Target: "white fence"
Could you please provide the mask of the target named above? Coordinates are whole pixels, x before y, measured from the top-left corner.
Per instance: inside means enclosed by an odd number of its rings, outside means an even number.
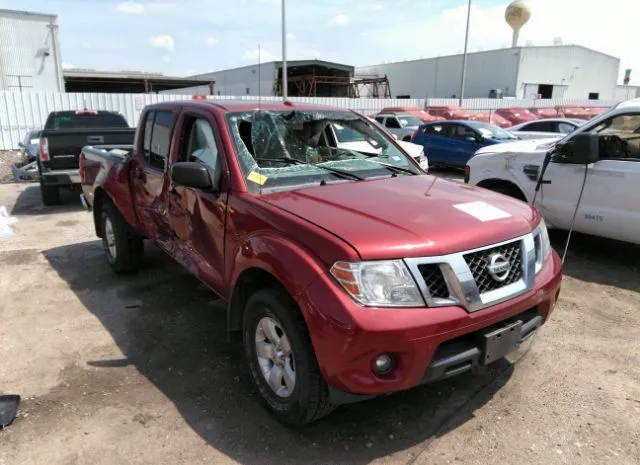
[[[27,131],[42,128],[49,113],[53,111],[81,109],[96,109],[118,111],[124,115],[131,126],[137,125],[141,110],[145,105],[153,103],[189,99],[187,95],[151,94],[112,94],[78,93],[28,92],[0,91],[0,150],[16,149],[24,137]],[[367,115],[373,114],[388,106],[415,106],[421,108],[431,105],[458,105],[458,99],[361,99],[306,97],[291,97],[292,102],[328,105],[355,110]],[[590,106],[609,107],[617,102],[611,101],[575,100],[527,100],[505,99],[464,99],[462,107],[475,112],[482,111],[490,112],[498,108],[511,107],[526,107]],[[258,100],[258,96],[231,97],[227,96],[207,96],[211,100]],[[261,97],[265,101],[278,101],[280,97]]]

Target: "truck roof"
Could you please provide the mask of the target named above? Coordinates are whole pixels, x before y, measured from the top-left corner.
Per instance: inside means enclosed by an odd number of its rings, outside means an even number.
[[[214,108],[227,112],[256,110],[257,108],[273,111],[285,111],[295,109],[303,111],[353,111],[348,109],[332,106],[284,101],[269,101],[247,100],[206,100],[180,100],[169,102],[158,103],[149,105],[149,108],[162,107],[166,108],[173,106],[203,107]]]

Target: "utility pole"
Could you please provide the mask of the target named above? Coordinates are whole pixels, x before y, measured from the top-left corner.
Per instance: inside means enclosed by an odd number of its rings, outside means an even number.
[[[468,0],[468,6],[466,27],[465,40],[464,50],[463,57],[462,74],[461,78],[459,98],[459,105],[461,106],[463,102],[464,97],[465,85],[466,81],[467,61],[468,40],[469,34],[470,23],[471,7],[471,0]]]
[[[282,92],[283,100],[287,100],[288,96],[287,58],[286,53],[286,0],[281,0],[282,18],[282,84]]]

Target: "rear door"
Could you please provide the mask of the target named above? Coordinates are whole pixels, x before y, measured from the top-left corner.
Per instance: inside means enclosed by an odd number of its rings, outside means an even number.
[[[206,112],[191,110],[184,112],[181,118],[179,138],[180,142],[171,161],[184,162],[196,162],[207,166],[214,180],[217,172],[220,179],[218,186],[210,191],[181,186],[169,180],[168,207],[168,215],[174,242],[173,250],[177,252],[176,259],[204,282],[218,292],[223,292],[224,250],[225,227],[228,181],[224,174],[227,170],[223,152],[223,146],[220,142],[220,133],[213,117]]]
[[[462,124],[452,124],[449,126],[450,142],[450,149],[448,154],[449,164],[456,166],[465,166],[468,161],[480,146],[478,142],[481,136],[472,129]]]
[[[170,246],[170,229],[166,213],[166,200],[168,184],[166,180],[166,161],[170,151],[172,126],[174,117],[171,110],[159,109],[153,109],[148,111],[140,123],[142,133],[133,162],[132,171],[132,187],[137,210],[141,226],[147,238],[166,249]]]

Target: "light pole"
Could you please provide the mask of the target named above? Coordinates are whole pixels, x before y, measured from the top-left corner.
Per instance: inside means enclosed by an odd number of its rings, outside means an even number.
[[[282,20],[282,92],[283,100],[287,100],[288,96],[288,87],[287,68],[286,45],[286,0],[281,0]]]
[[[467,58],[468,42],[470,22],[471,8],[471,0],[468,0],[467,20],[466,25],[465,41],[463,57],[462,73],[461,78],[459,100],[459,105],[461,106],[463,102],[465,87],[466,78],[467,62]]]

